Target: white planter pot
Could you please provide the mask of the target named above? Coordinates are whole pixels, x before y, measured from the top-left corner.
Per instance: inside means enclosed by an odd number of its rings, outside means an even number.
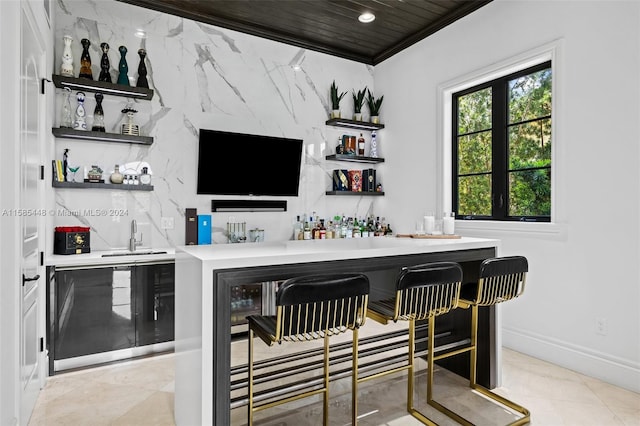
[[[340,110],[332,110],[331,113],[330,117],[333,118],[340,118],[341,114],[340,115]]]
[[[370,122],[375,124],[379,124],[379,116],[371,116],[370,118]]]
[[[354,120],[357,121],[362,121],[362,113],[354,113]]]

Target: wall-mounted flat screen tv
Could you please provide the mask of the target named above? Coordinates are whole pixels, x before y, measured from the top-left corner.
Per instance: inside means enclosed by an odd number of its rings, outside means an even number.
[[[302,139],[294,139],[200,129],[199,136],[197,187],[197,194],[275,196],[298,196],[303,144]]]

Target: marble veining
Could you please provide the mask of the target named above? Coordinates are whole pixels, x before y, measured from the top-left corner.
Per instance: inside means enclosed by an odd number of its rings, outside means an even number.
[[[343,133],[354,134],[359,132],[325,126],[330,107],[329,87],[334,78],[342,91],[374,86],[372,67],[347,60],[111,0],[95,1],[60,0],[55,4],[54,53],[54,74],[60,69],[63,35],[70,34],[73,38],[74,72],[78,73],[82,38],[90,39],[93,75],[99,75],[100,43],[108,42],[112,79],[117,80],[120,44],[128,47],[129,80],[135,85],[139,60],[137,49],[146,48],[147,77],[155,95],[151,101],[105,96],[103,106],[107,131],[118,133],[125,117],[120,111],[130,101],[138,111],[133,118],[144,134],[155,137],[152,146],[56,139],[51,145],[50,158],[60,159],[64,149],[69,148],[74,165],[102,167],[106,181],[116,165],[136,160],[149,162],[153,171],[153,193],[95,189],[56,189],[49,203],[71,211],[122,207],[129,210],[127,216],[103,217],[84,215],[58,215],[48,218],[50,226],[75,225],[92,226],[92,250],[106,250],[127,245],[130,221],[136,219],[147,243],[157,248],[184,243],[184,208],[197,208],[200,214],[213,214],[213,242],[226,243],[226,223],[231,219],[246,222],[247,229],[265,228],[265,239],[271,241],[290,239],[295,216],[317,212],[322,218],[342,214],[364,216],[368,211],[384,216],[376,199],[359,197],[329,197],[324,194],[331,186],[331,173],[334,168],[363,168],[355,164],[328,162],[323,157],[334,150],[335,142]],[[239,197],[196,195],[198,133],[200,128],[303,139],[305,145],[298,197],[285,197],[289,207],[286,213],[210,213],[211,199]],[[209,167],[227,167],[230,178],[240,175],[254,161],[269,161],[265,159],[254,159],[239,146],[237,159],[213,158]],[[54,100],[53,125],[58,126],[63,92],[58,90]],[[92,124],[95,101],[93,94],[86,94],[87,125]],[[352,115],[352,101],[346,95],[341,105],[344,118]],[[174,229],[161,229],[161,217],[174,217]],[[145,30],[145,39],[134,36],[137,29]],[[299,72],[292,69],[295,64],[301,65]]]

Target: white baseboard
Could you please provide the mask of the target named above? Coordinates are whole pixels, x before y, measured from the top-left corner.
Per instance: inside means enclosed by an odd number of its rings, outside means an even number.
[[[606,382],[616,386],[640,393],[640,365],[627,360],[617,358],[610,355],[543,336],[503,327],[502,332],[502,343],[504,347],[508,348]]]

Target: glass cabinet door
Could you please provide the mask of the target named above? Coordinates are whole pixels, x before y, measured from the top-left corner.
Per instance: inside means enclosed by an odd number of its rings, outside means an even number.
[[[56,271],[55,284],[55,306],[52,310],[56,316],[55,337],[55,359],[62,359],[133,347],[135,343],[134,320],[135,315],[131,282],[131,268],[127,266]]]
[[[175,264],[165,264],[136,265],[133,279],[136,296],[136,342],[138,346],[170,341],[174,341],[174,278]]]

